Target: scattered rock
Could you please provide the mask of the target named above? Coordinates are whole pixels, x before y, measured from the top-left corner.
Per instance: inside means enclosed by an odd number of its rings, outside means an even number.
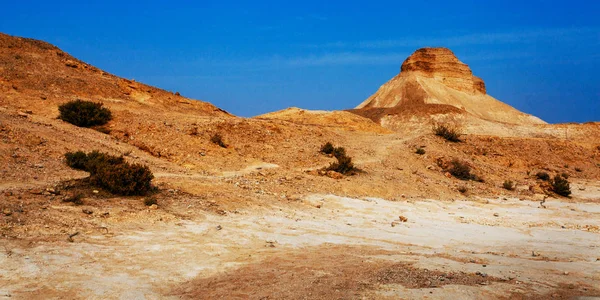
[[[408,219],[405,217],[401,215],[400,214],[399,218],[401,222],[407,222]]]
[[[498,217],[499,217],[499,213],[494,213],[493,216]]]
[[[215,228],[218,230],[222,230],[222,226],[220,225],[219,225]]]
[[[6,208],[3,210],[3,214],[6,216],[8,216],[12,215],[12,211],[10,209]]]
[[[327,171],[326,175],[331,178],[336,179],[342,179],[345,177],[342,174],[335,171]]]
[[[98,190],[94,190],[92,191],[94,194],[98,194],[100,192]]]
[[[157,210],[158,208],[157,204],[153,204],[149,206],[149,209],[153,210]]]
[[[569,275],[569,273],[570,272],[566,271],[562,274],[567,275]]]
[[[535,257],[539,257],[541,254],[539,252],[533,251],[532,252],[532,256]]]
[[[82,212],[89,215],[93,214],[93,211],[89,209],[84,208],[83,210],[82,208]]]

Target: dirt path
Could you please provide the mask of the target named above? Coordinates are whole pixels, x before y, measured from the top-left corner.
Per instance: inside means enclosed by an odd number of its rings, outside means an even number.
[[[196,219],[174,223],[161,222],[158,218],[152,224],[114,228],[109,235],[98,232],[86,232],[75,238],[75,242],[40,243],[30,246],[4,240],[4,250],[0,257],[0,296],[10,295],[14,298],[160,299],[171,297],[215,298],[224,295],[218,291],[233,290],[242,298],[257,298],[276,289],[282,298],[335,298],[336,289],[342,289],[349,297],[390,298],[450,297],[454,295],[463,299],[509,297],[513,292],[543,295],[569,290],[572,295],[591,293],[593,289],[600,289],[600,203],[565,203],[547,200],[545,209],[539,207],[539,203],[514,199],[506,200],[440,202],[431,200],[408,202],[392,202],[380,199],[355,199],[326,195],[312,195],[295,204],[243,211],[225,216],[204,213]],[[421,276],[431,282],[427,287],[411,288],[405,281],[380,281],[381,269],[393,273],[408,267],[415,269],[410,276]],[[302,273],[309,282],[332,282],[321,289],[293,289],[297,282],[283,275],[299,269],[313,271]],[[446,286],[422,274],[427,270],[438,270],[444,274],[464,272],[464,280]],[[274,283],[270,285],[248,284],[252,274]],[[348,264],[355,265],[354,270],[340,279],[335,270],[347,268]],[[207,281],[217,283],[219,287],[206,292]],[[474,281],[474,275],[491,280]],[[221,275],[232,270],[231,276],[224,279]],[[307,253],[312,259],[303,258],[299,253]],[[400,216],[406,217],[408,222],[401,222]],[[396,263],[410,264],[394,267]],[[281,262],[270,264],[271,259]],[[274,271],[257,273],[266,269]]]

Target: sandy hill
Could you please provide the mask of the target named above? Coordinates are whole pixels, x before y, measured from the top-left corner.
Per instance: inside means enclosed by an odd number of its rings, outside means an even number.
[[[474,119],[511,124],[525,125],[546,124],[539,118],[523,113],[508,105],[497,100],[486,94],[486,89],[483,80],[475,76],[467,65],[461,62],[448,48],[423,48],[416,51],[404,61],[399,74],[380,87],[378,91],[355,108],[354,112],[384,123],[381,119],[391,116],[405,120],[436,115],[449,114],[473,122]]]
[[[258,119],[284,120],[294,123],[330,127],[337,127],[345,130],[371,132],[378,133],[390,133],[390,131],[373,122],[371,119],[344,111],[325,111],[307,110],[293,107],[282,110],[261,115],[254,117]]]

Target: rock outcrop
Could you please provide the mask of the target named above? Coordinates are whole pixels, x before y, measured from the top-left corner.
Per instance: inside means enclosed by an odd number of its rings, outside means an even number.
[[[418,75],[434,79],[449,87],[469,94],[486,93],[485,86],[480,78],[473,76],[471,69],[457,58],[452,51],[446,48],[423,48],[418,50],[405,60],[401,67],[401,72],[411,72]]]
[[[463,118],[480,119],[488,121],[512,124],[545,124],[545,122],[536,117],[523,113],[508,105],[497,100],[486,94],[486,87],[484,82],[481,78],[474,76],[470,68],[456,57],[453,52],[445,48],[423,48],[416,51],[403,62],[400,73],[382,86],[377,92],[367,99],[352,111],[358,114],[369,117],[375,121],[379,121],[384,116],[404,115],[410,117],[416,115],[425,116],[433,114],[461,114]]]

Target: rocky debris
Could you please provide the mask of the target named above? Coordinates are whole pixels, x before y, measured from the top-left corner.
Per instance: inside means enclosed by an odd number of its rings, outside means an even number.
[[[343,179],[344,177],[345,176],[340,173],[335,171],[327,171],[326,176],[327,176],[333,179]]]
[[[6,216],[8,216],[12,215],[12,211],[10,209],[6,208],[3,210],[3,214]]]
[[[93,211],[89,209],[85,208],[81,210],[83,211],[82,212],[88,215],[94,214],[93,213]]]

